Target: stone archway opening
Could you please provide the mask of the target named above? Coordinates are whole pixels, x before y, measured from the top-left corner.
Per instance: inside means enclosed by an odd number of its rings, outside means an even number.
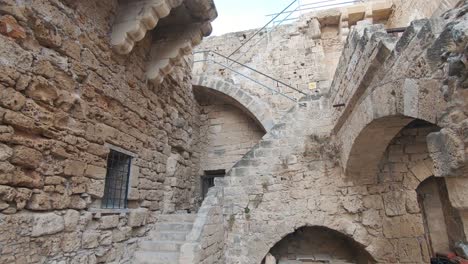
[[[337,231],[324,227],[315,226],[311,227],[303,227],[298,229],[293,233],[289,234],[273,246],[261,264],[321,264],[325,263],[356,264],[365,264],[376,263],[372,256],[365,250],[363,246],[351,238]]]
[[[452,207],[444,178],[438,178],[431,176],[419,184],[418,188],[416,190],[418,196],[418,200],[423,218],[426,237],[428,243],[430,255],[434,256],[438,253],[446,253],[455,251],[456,243],[463,240],[463,226],[458,211]]]

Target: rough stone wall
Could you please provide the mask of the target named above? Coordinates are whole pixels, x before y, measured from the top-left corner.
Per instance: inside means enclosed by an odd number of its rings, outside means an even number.
[[[208,193],[198,214],[194,224],[194,227],[187,237],[187,241],[182,245],[180,257],[180,262],[188,264],[192,263],[209,264],[224,264],[224,232],[222,208],[223,200],[223,189],[218,187],[212,187]]]
[[[424,18],[437,17],[441,15],[446,11],[454,7],[461,0],[429,0],[431,1],[423,0],[393,0],[395,8],[391,18],[389,19],[388,24],[388,28],[404,27],[408,26],[411,21]]]
[[[0,263],[51,263],[62,261],[69,263],[128,262],[136,246],[137,238],[143,236],[154,220],[153,213],[189,209],[194,207],[195,172],[199,172],[194,129],[198,124],[199,108],[193,96],[190,77],[190,58],[183,61],[159,87],[153,87],[145,82],[144,69],[151,40],[150,35],[139,43],[131,54],[124,56],[118,55],[110,48],[109,33],[117,8],[117,1],[25,1],[1,0],[0,5],[0,199],[0,228],[2,235],[0,241]],[[129,196],[129,211],[111,212],[99,210],[99,199],[103,197],[106,160],[109,149],[105,142],[137,154],[133,162]]]
[[[280,26],[270,33],[261,33],[231,58],[248,65],[304,92],[309,93],[309,83],[316,82],[318,88],[327,89],[333,74],[328,67],[334,63],[332,58],[326,58],[324,54],[324,48],[332,54],[336,48],[332,43],[337,39],[341,39],[337,30],[331,30],[324,40],[314,39],[311,32],[315,29],[314,25],[309,25],[305,20],[295,24]],[[294,103],[231,71],[213,63],[196,63],[194,67],[194,75],[208,73],[222,78],[239,85],[250,93],[260,98],[279,114],[273,118],[280,118]],[[245,41],[244,36],[251,36],[256,30],[232,33],[217,37],[208,37],[196,50],[212,50],[227,56]],[[303,95],[254,72],[248,70],[236,64],[230,66],[241,73],[285,94],[297,99],[303,97]],[[196,54],[195,60],[208,59],[201,54]],[[217,60],[225,64],[226,60],[218,59]],[[256,41],[258,44],[250,48]],[[245,51],[245,55],[239,58]]]
[[[233,103],[213,94],[204,94],[199,101],[202,108],[202,119],[204,123],[201,134],[205,135],[204,148],[201,158],[201,167],[203,171],[223,169],[227,171],[249,151],[254,146],[259,142],[264,133],[259,125],[248,115]]]
[[[380,263],[425,263],[428,259],[428,250],[425,238],[424,228],[415,191],[423,175],[413,167],[429,158],[425,138],[435,128],[406,128],[390,144],[381,163],[381,169],[372,182],[363,183],[342,174],[337,161],[336,149],[328,145],[329,139],[317,132],[325,130],[330,126],[325,126],[328,116],[316,117],[320,109],[317,104],[314,110],[307,113],[314,117],[310,122],[314,124],[312,131],[313,137],[308,136],[309,130],[299,137],[298,129],[306,130],[308,125],[293,127],[291,123],[273,129],[251,153],[241,161],[244,166],[236,166],[231,172],[228,184],[225,189],[225,215],[228,232],[226,251],[227,263],[259,263],[271,247],[281,240],[283,236],[302,226],[323,226],[343,233],[363,245],[370,254]],[[302,120],[297,112],[292,114],[295,120]]]
[[[431,176],[452,175],[445,179],[451,204],[460,214],[466,231],[466,198],[461,198],[466,192],[461,190],[466,181],[462,155],[465,146],[462,139],[465,102],[463,90],[466,78],[463,52],[466,45],[466,5],[450,13],[446,20],[427,20],[415,22],[399,40],[378,31],[365,30],[358,48],[364,54],[374,54],[370,57],[356,55],[356,61],[339,65],[347,73],[337,72],[333,92],[344,86],[344,94],[355,100],[343,100],[351,114],[343,114],[343,110],[332,108],[325,98],[308,102],[307,109],[294,108],[232,169],[225,181],[224,196],[225,226],[227,230],[226,245],[226,263],[259,263],[273,246],[286,235],[303,226],[323,226],[343,233],[362,245],[380,263],[427,263],[429,256],[422,215],[417,201],[416,189],[420,182]],[[347,164],[340,164],[340,153],[345,149],[328,136],[336,132],[336,112],[345,117],[343,129],[342,142],[352,145],[361,143],[351,133],[361,134],[375,139],[362,146],[360,165],[367,166],[369,154],[377,157],[376,172],[365,179],[343,172]],[[420,118],[443,127],[440,132],[420,128],[398,132],[415,118]],[[385,125],[366,131],[377,119],[395,131],[388,131]],[[345,81],[341,74],[347,78],[356,74],[357,82]],[[353,50],[343,52],[345,59],[353,58]],[[371,152],[382,146],[382,152]],[[381,139],[391,134],[388,141]]]

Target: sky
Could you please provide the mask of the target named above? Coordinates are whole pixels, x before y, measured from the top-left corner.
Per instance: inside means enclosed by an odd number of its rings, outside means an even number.
[[[221,35],[226,33],[258,28],[262,27],[272,19],[272,17],[267,17],[268,14],[277,13],[281,11],[294,1],[292,0],[214,0],[216,6],[218,11],[218,18],[213,23],[213,31],[212,35]],[[325,1],[327,4],[331,3],[348,2],[352,0],[297,0],[303,4],[310,4],[319,2],[323,5]],[[289,10],[293,10],[298,7],[298,3],[294,3]]]

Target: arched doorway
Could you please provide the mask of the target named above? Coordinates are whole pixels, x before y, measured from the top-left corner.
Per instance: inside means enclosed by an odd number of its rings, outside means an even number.
[[[461,231],[463,228],[458,211],[452,207],[444,178],[437,178],[432,176],[420,183],[417,189],[418,200],[421,210],[424,222],[425,231],[431,256],[435,256],[436,253],[446,253],[454,250],[456,243],[463,240],[463,234]]]
[[[303,227],[298,229],[293,233],[289,234],[271,248],[268,261],[265,259],[263,263],[268,264],[275,262],[279,264],[306,264],[339,263],[344,264],[348,263],[363,264],[376,263],[370,254],[364,248],[364,247],[352,239],[337,231],[324,227],[314,226],[312,227]]]

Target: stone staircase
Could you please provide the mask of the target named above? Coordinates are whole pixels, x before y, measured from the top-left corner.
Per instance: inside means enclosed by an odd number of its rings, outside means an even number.
[[[162,215],[158,217],[158,220],[154,227],[154,229],[150,231],[149,240],[140,242],[140,246],[139,251],[135,252],[135,261],[132,263],[139,264],[179,264],[180,247],[185,243],[187,234],[191,231],[197,214],[172,214],[170,215]]]

